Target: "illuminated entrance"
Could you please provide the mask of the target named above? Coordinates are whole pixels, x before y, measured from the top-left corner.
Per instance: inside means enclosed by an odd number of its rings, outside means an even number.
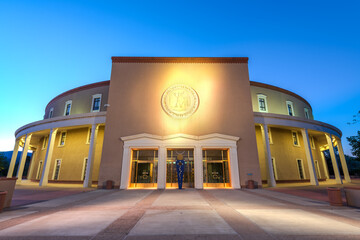
[[[221,150],[223,149],[208,149],[203,151],[203,179],[204,187],[231,187],[229,171],[229,154],[227,149]]]
[[[158,150],[151,150],[145,149],[147,150],[132,150],[131,176],[131,181],[129,187],[140,188],[153,187],[157,187],[157,180]]]
[[[166,170],[166,187],[174,187],[178,188],[178,183],[176,165],[176,160],[183,160],[185,161],[185,165],[183,183],[183,188],[194,188],[194,150],[192,149],[167,149]]]

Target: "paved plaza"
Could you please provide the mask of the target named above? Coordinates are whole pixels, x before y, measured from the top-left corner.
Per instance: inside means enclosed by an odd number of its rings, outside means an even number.
[[[36,202],[26,205],[19,205],[6,210],[0,214],[0,239],[77,239],[125,239],[129,240],[138,239],[211,239],[360,239],[360,209],[347,207],[333,207],[324,201],[301,197],[267,189],[248,190],[216,189],[198,190],[192,189],[146,190],[142,189],[130,190],[94,190],[89,189],[81,192],[73,190],[72,194],[64,194],[50,200]]]

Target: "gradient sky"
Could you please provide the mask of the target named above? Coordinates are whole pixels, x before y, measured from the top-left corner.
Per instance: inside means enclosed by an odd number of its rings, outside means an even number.
[[[343,142],[345,153],[350,155],[350,148],[344,137],[355,135],[360,128],[360,124],[346,125],[360,109],[360,1],[247,1],[122,1],[92,0],[74,1],[42,1],[0,0],[0,77],[1,85],[0,150],[12,150],[14,145],[14,132],[20,127],[31,122],[43,119],[45,106],[52,98],[65,91],[82,85],[110,79],[111,67],[111,56],[232,57],[249,57],[249,71],[251,80],[275,85],[297,93],[309,101],[312,106],[315,119],[334,125],[343,131]]]

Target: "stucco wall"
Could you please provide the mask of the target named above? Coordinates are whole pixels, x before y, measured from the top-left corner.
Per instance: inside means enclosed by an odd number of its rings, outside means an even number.
[[[258,94],[262,94],[266,96],[268,111],[266,112],[271,113],[288,115],[287,104],[286,106],[286,101],[292,101],[294,109],[294,116],[299,117],[305,118],[305,112],[304,108],[308,108],[309,110],[310,119],[314,119],[312,113],[311,106],[306,103],[300,99],[294,96],[278,91],[262,87],[255,86],[251,86],[251,93],[253,112],[259,112]]]
[[[110,85],[109,100],[110,107],[108,107],[103,152],[99,180],[100,187],[103,181],[114,180],[116,185],[120,185],[120,178],[123,149],[123,144],[120,137],[146,133],[162,136],[179,133],[183,133],[197,136],[215,133],[241,137],[238,143],[238,149],[239,168],[241,183],[245,184],[249,172],[253,173],[253,180],[260,181],[260,173],[256,145],[248,71],[247,63],[228,64],[222,63],[113,63]],[[187,119],[174,119],[164,112],[160,103],[162,94],[166,89],[175,84],[185,84],[191,87],[199,94],[200,104],[197,112]]]
[[[58,180],[75,181],[82,181],[81,176],[82,178],[84,159],[88,157],[89,145],[87,142],[88,131],[89,127],[85,127],[77,129],[66,130],[67,134],[65,144],[64,146],[59,146],[60,133],[63,131],[59,130],[56,136],[53,153],[50,165],[49,176],[49,180],[53,179],[55,164],[56,159],[61,159],[61,165],[60,172]],[[95,152],[95,159],[93,167],[93,175],[92,177],[93,181],[97,181],[98,177],[99,169],[101,158],[101,154],[103,142],[104,127],[100,126],[99,128],[97,142]],[[39,151],[36,155],[36,159],[34,159],[34,163],[33,171],[29,179],[35,179],[36,177],[40,160],[44,162],[46,153],[46,148],[42,149],[43,138],[41,138],[37,146],[38,151]]]

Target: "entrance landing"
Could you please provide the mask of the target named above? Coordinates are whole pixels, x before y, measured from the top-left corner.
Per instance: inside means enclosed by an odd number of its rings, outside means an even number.
[[[218,239],[360,239],[360,213],[358,209],[346,207],[330,207],[328,203],[272,191],[264,189],[248,190],[216,189],[202,190],[191,189],[175,190],[144,190],[136,189],[132,190],[97,190],[75,194],[51,200],[23,206],[22,208],[11,208],[0,214],[0,239],[85,239],[127,239],[131,240],[140,239]]]

